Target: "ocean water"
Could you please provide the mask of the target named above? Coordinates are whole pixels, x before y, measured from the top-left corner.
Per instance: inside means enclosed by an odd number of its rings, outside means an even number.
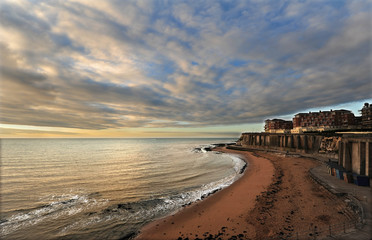
[[[220,142],[231,142],[237,139],[1,139],[1,192],[0,239],[129,239],[147,223],[155,219],[172,214],[187,204],[194,202],[214,191],[228,186],[240,177],[240,169],[246,164],[237,156],[203,151],[203,147]],[[201,151],[194,150],[201,147]]]

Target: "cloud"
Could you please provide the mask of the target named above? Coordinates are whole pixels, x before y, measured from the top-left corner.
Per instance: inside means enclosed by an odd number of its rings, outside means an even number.
[[[152,128],[171,127],[185,128],[215,125],[228,125],[260,122],[269,116],[282,115],[298,112],[303,109],[371,99],[371,4],[367,1],[289,1],[285,2],[253,1],[124,1],[38,1],[32,2],[19,0],[0,2],[0,25],[1,115],[1,123],[8,124],[94,129],[144,127]]]
[[[23,137],[28,136],[32,137],[36,135],[44,137],[53,137],[57,136],[61,137],[62,136],[67,137],[71,137],[79,135],[76,133],[66,132],[54,131],[50,131],[30,130],[19,129],[7,128],[1,128],[0,126],[0,131],[2,135],[2,136],[9,137]]]

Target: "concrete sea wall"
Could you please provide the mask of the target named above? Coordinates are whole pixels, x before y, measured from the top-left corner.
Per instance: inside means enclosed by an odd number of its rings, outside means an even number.
[[[366,133],[333,133],[329,134],[311,133],[296,134],[276,133],[242,133],[242,134],[236,145],[241,146],[246,148],[275,150],[299,153],[302,154],[310,154],[318,158],[326,160],[331,159],[338,162],[339,165],[344,167],[348,171],[358,174],[372,177],[372,135],[371,131]]]
[[[362,175],[366,175],[372,177],[372,133],[370,134],[361,134],[357,135],[349,134],[344,134],[341,141],[339,155],[338,164],[344,167],[348,171],[358,174]]]
[[[322,154],[322,156],[334,159],[338,159],[338,149],[340,138],[339,136],[324,136],[317,134],[297,134],[263,133],[243,133],[237,143],[237,145],[244,147],[266,149],[271,149],[283,151],[303,153],[318,154]]]

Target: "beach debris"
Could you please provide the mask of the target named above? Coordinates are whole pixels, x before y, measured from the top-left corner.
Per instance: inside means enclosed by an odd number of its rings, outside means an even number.
[[[192,235],[192,233],[188,234],[189,236],[185,237],[184,238],[182,234],[181,237],[178,237],[177,240],[188,240],[186,239],[193,240],[217,240],[221,239],[238,240],[249,240],[249,239],[246,235],[247,231],[245,231],[242,233],[237,234],[230,236],[228,235],[231,235],[227,232],[226,231],[228,228],[224,226],[221,228],[222,232],[220,231],[219,230],[217,234],[212,234],[208,232],[203,233],[203,237],[199,237],[196,233],[195,236],[195,238],[190,238],[190,235]]]

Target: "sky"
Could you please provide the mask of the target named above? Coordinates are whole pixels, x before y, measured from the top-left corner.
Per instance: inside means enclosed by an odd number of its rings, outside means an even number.
[[[177,0],[162,1],[138,0],[134,1],[64,0],[47,1],[1,0],[0,8],[0,137],[239,137],[241,132],[262,131],[264,119],[283,117],[289,120],[297,113],[312,110],[349,109],[357,116],[365,101],[372,104],[372,57],[371,53],[372,33],[372,1],[364,0],[300,0],[296,1],[234,0],[185,1]]]

